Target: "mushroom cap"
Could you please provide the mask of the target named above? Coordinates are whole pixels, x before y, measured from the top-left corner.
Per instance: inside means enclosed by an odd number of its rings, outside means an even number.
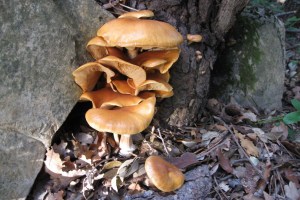
[[[185,179],[183,173],[175,166],[158,156],[151,156],[146,159],[145,164],[145,169],[148,176],[152,183],[159,189],[164,192],[170,192],[175,190],[179,188],[183,185]]]
[[[130,86],[127,81],[128,80],[112,80],[112,84],[115,90],[123,94],[128,94],[135,95],[135,89]]]
[[[132,79],[135,85],[138,86],[143,83],[146,79],[146,74],[145,70],[138,66],[131,63],[125,61],[121,59],[114,56],[107,56],[97,61],[98,62],[110,68],[112,68],[118,71],[122,74]]]
[[[149,17],[153,17],[154,15],[154,13],[150,10],[139,10],[141,11],[137,11],[129,12],[125,13],[119,16],[118,18],[125,18],[132,17],[136,18]]]
[[[169,24],[164,22],[153,20],[144,19],[140,19],[133,17],[127,17],[123,18],[118,18],[110,21],[102,26],[97,32],[97,36],[101,37],[109,46],[113,46],[130,48],[134,48],[136,47],[145,49],[158,48],[172,48],[177,47],[183,42],[183,38],[179,32],[175,28]]]
[[[98,60],[104,57],[109,55],[117,57],[122,59],[125,60],[127,59],[123,52],[119,49],[115,47],[108,47],[105,41],[100,37],[93,37],[88,43],[86,47],[87,51],[91,54],[94,59]]]
[[[156,72],[148,73],[147,74],[147,80],[143,82],[140,86],[137,87],[133,84],[132,79],[128,79],[127,82],[129,86],[135,89],[135,95],[136,95],[141,91],[162,91],[169,92],[173,90],[172,86],[168,83],[170,75],[169,74],[169,73],[162,74],[157,71]]]
[[[96,91],[88,92],[86,92],[81,95],[80,100],[91,101],[93,105],[93,108],[106,108],[118,106],[119,107],[129,106],[138,105],[143,99],[139,97],[125,94],[121,94],[113,91],[111,88],[107,87]]]
[[[169,71],[164,74],[159,73],[159,71],[155,70],[149,70],[147,73],[147,80],[143,82],[140,86],[135,86],[133,79],[121,80],[117,80],[119,79],[112,80],[111,85],[112,89],[119,92],[119,93],[126,94],[137,95],[142,91],[150,91],[154,93],[158,91],[156,96],[164,98],[172,96],[173,94],[172,90],[173,90],[172,86],[168,83],[170,76]]]
[[[166,73],[174,63],[178,60],[180,52],[180,50],[176,49],[171,49],[173,50],[168,50],[150,51],[144,52],[138,55],[131,61],[134,64],[143,67],[147,70],[148,69],[157,69],[162,73]]]
[[[107,83],[110,83],[111,81],[111,77],[115,76],[115,74],[113,71],[106,67],[96,62],[90,62],[83,65],[78,68],[72,73],[74,77],[76,83],[80,86],[83,91],[83,92],[92,91],[96,84],[99,78],[102,75],[103,71],[106,75]]]
[[[187,34],[187,40],[192,43],[193,42],[201,42],[202,40],[202,36],[198,34]]]
[[[130,106],[120,107],[116,109],[109,110],[102,108],[93,108],[87,111],[85,116],[87,121],[90,126],[98,131],[105,132],[109,132],[119,134],[136,134],[142,131],[148,127],[154,115],[156,98],[154,97],[149,97],[137,105]]]

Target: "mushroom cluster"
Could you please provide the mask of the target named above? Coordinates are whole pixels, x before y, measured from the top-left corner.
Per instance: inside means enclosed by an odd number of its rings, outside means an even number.
[[[169,70],[173,63],[178,59],[180,51],[179,46],[183,41],[181,34],[171,25],[160,21],[145,19],[154,15],[152,11],[147,10],[128,12],[105,24],[97,31],[97,36],[91,39],[88,43],[86,48],[95,60],[81,66],[73,72],[74,80],[81,88],[83,92],[79,100],[92,102],[93,108],[87,111],[86,116],[87,123],[97,131],[108,132],[121,135],[120,142],[118,136],[114,135],[120,147],[120,154],[125,156],[130,154],[135,148],[132,142],[131,135],[136,134],[147,128],[153,118],[155,109],[156,97],[162,98],[166,98],[173,95],[173,88],[169,83],[170,77]],[[95,87],[100,79],[105,81],[103,88]]]

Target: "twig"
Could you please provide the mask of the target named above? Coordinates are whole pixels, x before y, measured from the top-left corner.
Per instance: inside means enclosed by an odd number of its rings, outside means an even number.
[[[278,170],[279,169],[276,169],[276,173],[279,181],[282,192],[285,198],[286,198],[286,196],[285,191],[283,185],[285,185],[281,183],[284,182]]]
[[[139,11],[139,10],[125,5],[121,3],[119,3],[119,5],[130,10]]]
[[[224,141],[220,143],[217,143],[216,145],[212,147],[208,150],[204,152],[202,152],[199,154],[197,154],[197,159],[201,159],[200,158],[207,155],[211,152],[223,145],[226,141]],[[197,152],[198,151],[194,152],[196,155]],[[221,141],[223,140],[219,140]]]
[[[168,157],[170,156],[170,155],[164,141],[164,139],[163,139],[159,128],[157,128],[157,130],[159,134],[159,138],[162,142],[163,145]]]
[[[228,200],[228,197],[227,199],[226,194],[221,190],[223,189],[219,189],[219,183],[217,181],[215,176],[214,175],[214,179],[216,186],[217,184],[217,189],[221,191],[221,192],[225,198],[226,199]],[[220,197],[222,196],[218,193]],[[223,199],[222,197],[221,199]]]
[[[296,48],[300,46],[300,42],[299,44],[296,44],[292,46],[287,48],[286,50],[288,50]]]
[[[232,131],[228,126],[221,118],[214,116],[214,118],[221,122],[225,127],[231,134],[233,139],[237,145],[241,150],[244,155],[249,161],[252,166],[257,172],[260,176],[262,179],[263,177],[263,175],[261,171],[251,162],[250,158],[247,153],[246,153],[244,149],[239,143],[235,135]]]
[[[289,12],[284,12],[276,14],[275,15],[276,17],[280,17],[285,15],[294,14],[298,11],[287,11]]]

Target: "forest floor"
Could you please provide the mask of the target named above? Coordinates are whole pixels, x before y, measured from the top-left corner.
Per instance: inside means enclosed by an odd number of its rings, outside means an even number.
[[[244,108],[235,103],[224,104],[216,99],[209,99],[206,110],[203,115],[201,121],[191,127],[175,128],[171,130],[165,130],[157,126],[151,126],[141,134],[135,136],[134,141],[138,148],[130,158],[125,158],[118,155],[118,147],[111,134],[93,131],[86,123],[83,115],[90,105],[85,103],[79,103],[72,112],[66,122],[53,139],[53,145],[47,150],[44,169],[40,174],[30,196],[26,199],[105,199],[119,199],[126,193],[134,194],[151,189],[157,191],[149,182],[144,169],[145,158],[151,155],[160,155],[186,172],[200,165],[207,165],[210,171],[213,186],[209,194],[209,198],[222,199],[300,199],[300,59],[300,19],[296,17],[293,7],[289,8],[273,4],[268,9],[261,4],[257,4],[257,10],[277,15],[286,24],[286,67],[285,90],[282,101],[283,107],[282,111],[275,110],[266,114],[259,112],[253,108]]]

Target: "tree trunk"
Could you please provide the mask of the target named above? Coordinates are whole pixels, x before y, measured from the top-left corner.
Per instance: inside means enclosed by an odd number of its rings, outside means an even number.
[[[175,26],[184,37],[188,34],[201,34],[204,40],[200,43],[188,44],[186,39],[181,46],[181,54],[179,59],[171,69],[171,80],[170,82],[174,89],[174,96],[164,100],[158,104],[158,112],[156,115],[160,122],[164,122],[171,126],[179,126],[190,125],[196,122],[205,106],[208,92],[211,71],[216,60],[217,53],[217,48],[222,41],[224,36],[233,25],[237,14],[245,7],[249,0],[163,0],[130,0],[130,6],[139,9],[148,9],[154,11],[155,15],[155,19],[167,22]],[[202,52],[202,60],[196,60],[196,51]]]

